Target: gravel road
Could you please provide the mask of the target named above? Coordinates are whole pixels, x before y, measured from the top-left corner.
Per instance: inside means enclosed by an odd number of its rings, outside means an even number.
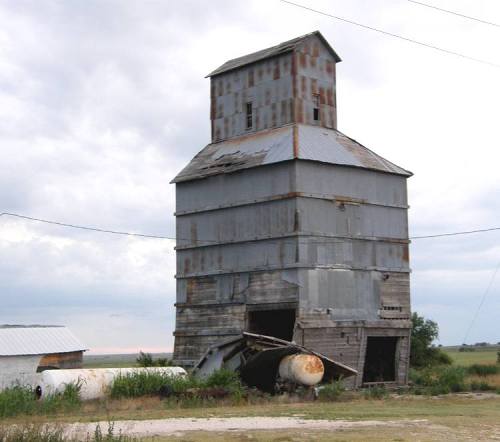
[[[114,435],[121,431],[124,435],[143,437],[177,435],[192,431],[206,431],[211,432],[255,430],[281,430],[285,429],[328,430],[335,430],[382,426],[389,427],[428,426],[429,422],[425,420],[359,421],[335,420],[314,420],[295,417],[236,417],[232,418],[190,418],[126,421],[114,421]],[[86,436],[94,433],[97,423],[77,423],[66,426],[66,435],[85,440]],[[102,433],[106,434],[108,427],[108,422],[99,422]]]

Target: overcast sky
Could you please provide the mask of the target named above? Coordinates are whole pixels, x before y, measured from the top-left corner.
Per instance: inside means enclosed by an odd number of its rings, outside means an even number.
[[[0,0],[0,210],[70,223],[167,236],[175,235],[173,177],[209,140],[209,80],[203,77],[228,59],[249,53],[314,30],[320,30],[342,58],[337,77],[339,130],[416,175],[409,179],[410,234],[419,235],[500,226],[500,69],[430,50],[290,6],[277,0],[259,1],[44,1]],[[40,224],[2,216],[0,220],[0,323],[52,323],[68,325],[94,352],[153,351],[171,350],[173,343],[175,287],[174,241],[114,236]],[[460,344],[500,259],[500,231],[482,234],[412,241],[412,309],[439,323],[442,344]],[[402,0],[300,0],[303,4],[379,28],[500,64],[500,29],[439,12]],[[500,271],[470,332],[469,343],[500,340]],[[500,3],[496,0],[431,0],[435,5],[500,23]]]

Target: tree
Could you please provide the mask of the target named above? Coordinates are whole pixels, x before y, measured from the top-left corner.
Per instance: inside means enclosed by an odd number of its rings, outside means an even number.
[[[421,368],[435,365],[444,364],[448,365],[452,363],[451,358],[439,348],[432,346],[433,341],[439,337],[439,328],[437,323],[418,315],[417,313],[413,313],[412,318],[411,344],[410,357],[410,366],[417,368]]]

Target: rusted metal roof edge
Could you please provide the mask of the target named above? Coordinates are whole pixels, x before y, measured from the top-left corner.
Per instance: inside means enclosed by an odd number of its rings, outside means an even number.
[[[203,175],[196,174],[186,175],[181,177],[177,176],[169,184],[174,184],[204,179],[212,177],[217,175],[230,174],[249,169],[255,169],[263,167],[273,166],[277,164],[281,164],[293,161],[298,161],[311,162],[330,165],[347,168],[351,168],[364,170],[368,170],[381,173],[401,176],[408,177],[406,178],[413,176],[413,173],[394,165],[396,167],[405,171],[405,173],[395,171],[379,169],[372,167],[352,165],[328,162],[314,159],[294,158],[290,158],[290,159],[258,165],[247,165],[249,166],[242,165],[233,170],[225,171],[210,171]],[[387,160],[389,163],[394,164]]]
[[[383,157],[361,143],[337,129],[335,129],[338,133],[352,141],[365,149],[371,153],[374,157],[379,158],[393,166],[404,171],[404,173],[400,173],[392,171],[388,171],[386,172],[398,175],[410,177],[414,175],[412,172],[399,166]],[[380,169],[376,169],[368,167],[360,167],[363,169],[369,169],[384,172],[384,171]],[[358,167],[356,166],[345,165],[351,167]]]
[[[245,66],[250,66],[258,63],[264,60],[270,60],[281,56],[290,52],[294,51],[295,47],[291,46],[290,47],[284,48],[278,52],[267,55],[263,55],[262,57],[239,64],[222,69],[225,64],[237,59],[229,60],[218,68],[213,71],[203,78],[213,78],[218,76],[241,68]],[[244,58],[253,54],[248,54],[249,55],[240,58]],[[261,52],[264,52],[271,48],[266,49]],[[255,54],[261,51],[254,53]]]
[[[294,38],[262,50],[247,54],[243,56],[228,60],[220,66],[204,77],[209,78],[217,76],[221,74],[226,73],[239,68],[257,63],[263,60],[270,59],[295,50],[295,47],[307,38],[311,36],[317,36],[334,58],[337,63],[343,61],[340,57],[327,41],[320,31],[317,30],[299,37]],[[236,64],[224,68],[225,65],[232,62]],[[249,61],[245,62],[246,57],[250,59]]]

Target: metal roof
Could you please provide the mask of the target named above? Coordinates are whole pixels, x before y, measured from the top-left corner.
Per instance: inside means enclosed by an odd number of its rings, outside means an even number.
[[[312,36],[318,37],[330,52],[335,59],[336,63],[342,60],[319,31],[315,31],[308,34],[283,42],[275,46],[227,61],[222,65],[206,76],[208,77],[212,77],[238,68],[265,59],[277,56],[294,50],[296,46]]]
[[[278,128],[257,132],[208,145],[192,159],[190,163],[171,181],[175,183],[199,179],[214,175],[296,159],[316,161],[331,164],[361,168],[411,177],[412,173],[394,164],[373,152],[359,143],[336,130],[323,128],[319,126],[296,125],[296,131],[293,125],[287,125]],[[294,145],[297,146],[294,154]]]
[[[86,348],[71,332],[68,328],[61,326],[42,326],[38,325],[22,326],[0,325],[0,356],[33,355],[72,352],[86,350]]]

